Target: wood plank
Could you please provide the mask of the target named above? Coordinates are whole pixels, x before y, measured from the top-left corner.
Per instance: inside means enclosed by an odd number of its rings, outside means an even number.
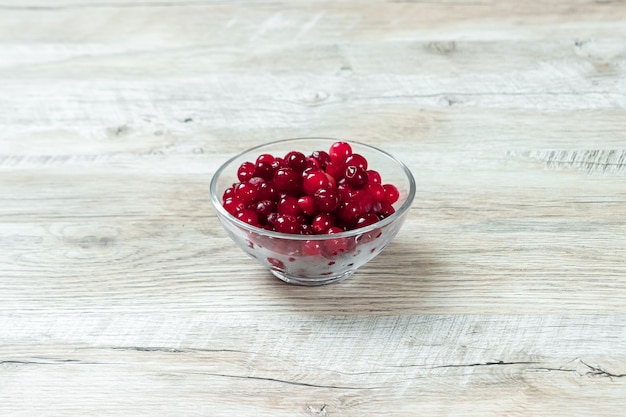
[[[245,315],[225,316],[204,315],[190,316],[141,315],[125,316],[92,315],[14,316],[1,322],[13,337],[2,346],[2,373],[9,378],[3,385],[3,407],[21,416],[35,411],[44,416],[90,411],[101,415],[146,415],[163,412],[190,415],[333,415],[359,416],[380,413],[397,416],[418,412],[481,415],[485,413],[513,415],[599,415],[616,416],[622,411],[612,406],[623,401],[626,392],[624,346],[626,335],[623,316],[463,316],[389,316],[376,318],[348,316],[318,317],[297,314],[278,321]],[[20,345],[34,337],[47,340],[41,346]],[[399,404],[390,410],[386,405]]]

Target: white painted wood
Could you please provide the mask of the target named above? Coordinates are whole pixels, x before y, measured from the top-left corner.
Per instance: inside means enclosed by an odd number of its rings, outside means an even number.
[[[105,2],[25,0],[0,3],[0,414],[8,416],[159,415],[210,416],[396,416],[419,415],[517,416],[622,416],[626,403],[626,41],[626,3],[579,0],[542,2],[492,1],[325,1],[255,2],[110,0]],[[347,281],[320,289],[284,285],[236,249],[220,226],[208,198],[208,182],[219,165],[238,151],[270,140],[305,136],[328,136],[367,142],[400,156],[417,176],[418,194],[404,229],[386,250]]]

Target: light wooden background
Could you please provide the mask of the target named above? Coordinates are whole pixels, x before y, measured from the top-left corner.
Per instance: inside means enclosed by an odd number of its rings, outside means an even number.
[[[263,1],[16,0],[0,2],[0,415],[5,416],[524,416],[623,416],[626,408],[626,3],[618,0],[479,1]],[[218,166],[236,152],[273,139],[305,136],[339,137],[380,146],[404,160],[416,176],[419,192],[404,229],[383,253],[344,283],[318,288],[284,285],[239,252],[221,229],[208,199],[208,182]]]

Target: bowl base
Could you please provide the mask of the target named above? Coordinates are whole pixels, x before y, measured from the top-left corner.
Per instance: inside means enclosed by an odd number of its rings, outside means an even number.
[[[292,276],[283,272],[274,269],[270,269],[271,273],[278,278],[283,281],[290,284],[305,286],[318,286],[325,285],[342,281],[354,274],[355,270],[350,270],[338,275],[325,276],[321,277],[309,278],[296,276]]]

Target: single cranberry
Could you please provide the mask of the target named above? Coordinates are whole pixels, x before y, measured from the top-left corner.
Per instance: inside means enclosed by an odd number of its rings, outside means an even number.
[[[261,162],[266,162],[270,163],[274,162],[275,158],[273,155],[265,153],[258,156],[256,160],[256,164],[260,163]]]
[[[238,184],[235,188],[235,196],[241,201],[245,204],[253,203],[258,197],[258,192],[256,187],[246,182],[247,183],[242,183]]]
[[[347,165],[344,173],[344,177],[348,185],[352,188],[356,190],[363,188],[368,182],[368,177],[366,172],[363,168],[356,166],[351,165]]]
[[[284,168],[289,167],[284,159],[284,158],[279,157],[275,157],[275,163],[278,168]]]
[[[341,203],[337,212],[338,218],[339,220],[349,226],[349,227],[356,222],[357,217],[362,214],[361,207],[359,203],[353,200],[348,200]]]
[[[304,176],[302,184],[305,193],[311,196],[313,196],[316,191],[321,188],[326,188],[330,186],[328,178],[324,172],[320,170],[316,171],[310,171]]]
[[[301,186],[301,175],[292,169],[290,168],[281,168],[276,171],[273,179],[275,187],[280,191],[287,193],[293,194],[297,193]]]
[[[238,169],[237,174],[239,181],[243,183],[243,182],[247,182],[248,180],[254,176],[256,167],[252,162],[243,162]]]
[[[314,151],[311,155],[311,157],[317,161],[319,168],[324,170],[326,169],[326,165],[331,161],[329,154],[324,151]]]
[[[354,225],[354,228],[361,228],[366,227],[378,222],[379,221],[379,217],[375,214],[370,212],[357,217],[356,221]]]
[[[284,157],[285,161],[289,167],[298,172],[302,172],[307,166],[307,160],[305,155],[300,152],[295,151],[291,151]]]
[[[255,211],[248,209],[243,209],[243,210],[237,213],[236,216],[238,219],[250,225],[257,226],[258,224],[258,217]]]
[[[294,216],[298,216],[302,213],[302,209],[299,207],[298,200],[295,196],[287,195],[279,200],[277,207],[277,212],[280,214],[286,214]]]
[[[274,227],[277,232],[292,234],[298,234],[300,230],[300,224],[295,216],[284,214],[278,214],[274,223]]]
[[[231,215],[235,215],[246,207],[244,203],[240,200],[234,197],[230,197],[223,201],[223,206],[227,212],[231,214]]]
[[[321,169],[318,161],[314,158],[310,156],[308,157],[307,158],[307,168],[312,168],[318,170],[316,169]]]
[[[328,229],[334,226],[334,218],[331,214],[327,213],[321,213],[314,217],[311,223],[312,230],[316,234],[322,234],[326,233]]]
[[[377,213],[381,219],[384,218],[388,217],[395,213],[395,211],[394,207],[390,204],[385,203],[381,203],[381,206]]]
[[[313,216],[319,213],[319,209],[316,204],[313,197],[306,195],[308,196],[303,196],[298,199],[298,204],[303,213],[309,216]]]
[[[381,184],[373,183],[369,183],[366,188],[369,193],[376,202],[380,202],[384,199],[385,193],[383,186]]]
[[[274,165],[274,161],[270,162],[268,161],[260,161],[262,162],[257,162],[254,175],[262,178],[267,181],[272,180],[275,172],[277,168]]]
[[[222,201],[224,201],[229,198],[231,198],[235,196],[235,192],[234,187],[228,187],[224,192],[222,197]]]
[[[348,157],[352,154],[352,149],[350,145],[346,142],[336,142],[331,145],[329,152],[329,155],[331,160],[339,165],[343,165]]]
[[[258,196],[259,200],[269,200],[276,201],[279,195],[272,181],[268,181],[260,184],[257,188]]]
[[[380,174],[376,171],[372,170],[367,170],[368,179],[368,183],[371,184],[380,184],[382,183],[382,179]]]
[[[345,163],[346,166],[354,166],[364,169],[362,170],[367,170],[368,166],[368,162],[366,158],[363,156],[359,154],[355,154],[353,153],[346,158]]]
[[[388,204],[393,204],[398,201],[399,197],[399,193],[398,188],[391,184],[384,184],[383,187],[385,192],[385,196],[383,200],[383,202],[387,203]]]
[[[334,239],[328,239],[323,242],[323,255],[328,258],[332,258],[347,252],[349,246],[347,238],[336,238]],[[343,232],[342,228],[336,227],[332,227],[328,229],[327,234],[335,234]]]
[[[320,241],[314,240],[308,240],[304,242],[303,241],[301,252],[303,256],[318,256],[321,254],[322,248],[322,244]]]
[[[313,197],[317,206],[323,211],[333,211],[339,206],[340,200],[339,193],[335,190],[331,188],[319,188],[315,193]]]
[[[259,223],[266,224],[267,222],[268,215],[277,211],[277,205],[274,201],[268,200],[262,200],[257,203],[255,209],[259,219]]]

